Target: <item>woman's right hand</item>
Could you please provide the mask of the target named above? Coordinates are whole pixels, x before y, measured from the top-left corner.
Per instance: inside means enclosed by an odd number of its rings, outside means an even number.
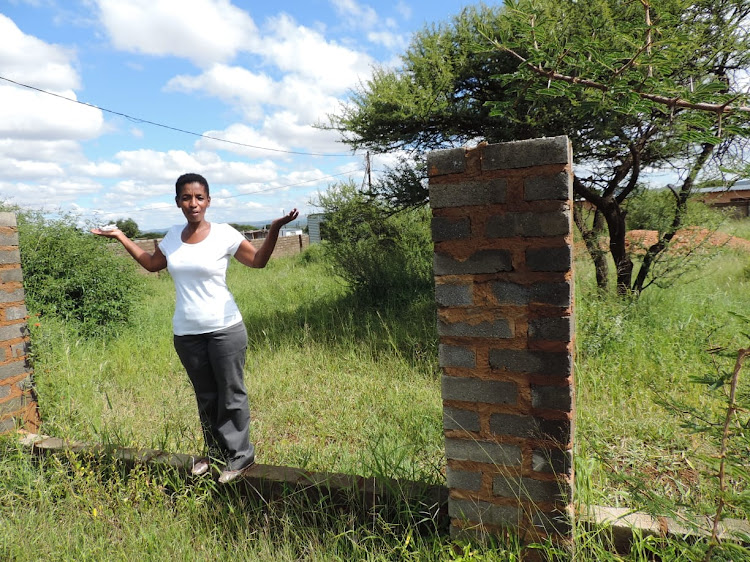
[[[118,228],[104,230],[101,228],[93,228],[89,231],[96,235],[105,237],[110,238],[117,238],[123,232]]]

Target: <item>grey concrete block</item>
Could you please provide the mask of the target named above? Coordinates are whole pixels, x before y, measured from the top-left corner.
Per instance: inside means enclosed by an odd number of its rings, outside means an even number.
[[[520,508],[516,506],[504,505],[496,505],[486,502],[449,498],[448,505],[449,516],[456,519],[471,521],[471,522],[497,526],[517,527],[521,519],[521,515]]]
[[[572,286],[570,282],[552,283],[538,283],[530,285],[522,285],[505,281],[492,283],[492,290],[499,304],[509,304],[521,306],[531,304],[544,304],[569,308],[572,301]]]
[[[492,414],[490,418],[490,432],[499,435],[509,435],[526,438],[552,440],[565,445],[570,441],[571,424],[569,420],[552,420],[535,417],[510,414]]]
[[[493,349],[489,353],[489,364],[494,369],[505,369],[511,372],[558,376],[566,376],[570,374],[572,367],[572,362],[570,354],[561,352],[553,352],[522,350]]]
[[[469,410],[465,410],[449,407],[443,407],[443,425],[444,429],[449,429],[471,431],[477,432],[480,431],[480,421],[478,412]]]
[[[535,176],[526,179],[524,185],[524,199],[527,201],[550,200],[567,200],[572,199],[572,182],[570,177],[567,172],[562,172],[557,174],[549,176]]]
[[[0,246],[19,246],[19,238],[17,232],[7,233],[0,233]]]
[[[15,250],[0,250],[0,265],[16,264],[20,263],[20,255],[19,250],[13,249]]]
[[[437,304],[442,307],[455,307],[468,306],[473,304],[472,289],[472,285],[435,284],[435,296]]]
[[[0,421],[0,434],[5,433],[12,431],[16,429],[16,422],[15,418],[11,417]]]
[[[463,261],[457,260],[450,256],[436,252],[434,258],[434,275],[485,274],[512,271],[512,257],[509,251],[503,250],[481,250],[471,255],[468,259]]]
[[[458,219],[452,219],[445,217],[433,217],[431,224],[432,236],[433,241],[439,241],[463,239],[470,238],[471,234],[471,225],[469,217]]]
[[[16,217],[15,213],[11,212],[0,212],[0,227],[16,227],[17,225]]]
[[[16,324],[5,326],[0,327],[0,341],[8,341],[14,339],[20,338],[25,336],[27,332],[27,327],[25,323]]]
[[[18,360],[0,366],[0,382],[8,378],[20,375],[28,372],[29,371],[24,360]]]
[[[19,396],[4,402],[0,402],[0,418],[8,415],[12,415],[18,413],[24,409],[25,409],[28,403],[28,399],[24,396]]]
[[[493,414],[490,418],[490,430],[493,434],[500,435],[509,435],[526,438],[533,437],[537,430],[538,425],[535,418],[530,416],[522,416],[511,414]]]
[[[537,318],[529,321],[528,330],[529,338],[533,340],[543,340],[569,342],[572,338],[573,334],[573,319],[569,316],[563,317],[551,317]]]
[[[442,396],[444,400],[448,400],[497,404],[516,404],[518,399],[518,388],[514,382],[504,381],[485,380],[472,377],[457,377],[444,375],[441,380]]]
[[[572,520],[570,515],[564,512],[557,510],[548,513],[537,510],[532,517],[532,524],[539,529],[548,534],[552,535],[556,534],[564,536],[572,536]]]
[[[537,237],[566,236],[570,231],[569,211],[562,209],[558,211],[539,213],[509,213],[491,216],[487,222],[485,232],[487,238],[503,238],[519,236],[526,237]]]
[[[481,486],[482,476],[481,472],[473,472],[458,470],[448,467],[446,469],[446,481],[448,488],[472,491],[479,491]]]
[[[462,346],[452,346],[441,344],[439,346],[439,367],[459,367],[472,368],[476,366],[476,358],[473,350]]]
[[[12,386],[10,385],[0,385],[0,400],[7,398],[10,394],[10,393]]]
[[[567,136],[533,139],[485,146],[482,164],[482,170],[514,169],[553,164],[567,164],[569,160],[569,143]]]
[[[26,356],[29,352],[30,347],[28,342],[20,342],[10,346],[10,352],[11,358],[20,358]]]
[[[25,305],[18,306],[14,306],[6,308],[5,312],[7,321],[13,321],[23,319],[28,316],[28,311]],[[4,338],[0,337],[0,339],[11,339],[9,338]]]
[[[435,176],[461,173],[465,171],[466,167],[466,157],[465,159],[466,150],[461,148],[438,150],[427,153],[426,159],[428,172],[430,176]]]
[[[513,337],[513,332],[507,319],[498,319],[492,322],[481,322],[477,324],[473,324],[466,322],[447,323],[443,321],[438,321],[438,336],[476,337],[506,339]]]
[[[493,443],[491,442],[468,439],[446,438],[445,443],[446,459],[471,461],[490,464],[498,466],[519,466],[521,463],[521,451],[519,447],[514,445]]]
[[[561,484],[556,481],[542,481],[531,478],[505,475],[497,475],[493,480],[493,494],[502,497],[526,500],[536,503],[543,502],[555,502],[564,501],[570,493],[571,490],[561,489]]]
[[[568,450],[552,449],[535,449],[532,454],[532,469],[537,472],[553,473],[560,475],[571,475],[573,463],[572,456],[572,451]]]
[[[572,388],[569,386],[531,386],[532,400],[532,405],[534,408],[558,410],[568,412],[572,410]]]
[[[571,270],[572,266],[572,249],[568,246],[553,248],[530,249],[526,251],[526,266],[533,271],[548,272],[563,272]]]
[[[8,269],[0,271],[0,281],[4,283],[18,282],[22,282],[23,278],[22,271],[20,267],[16,268]]]
[[[482,182],[472,181],[444,184],[431,184],[429,189],[430,205],[432,209],[500,204],[505,203],[507,191],[507,180],[499,178]]]

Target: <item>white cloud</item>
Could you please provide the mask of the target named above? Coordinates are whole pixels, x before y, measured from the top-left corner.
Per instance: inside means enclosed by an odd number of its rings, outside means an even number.
[[[408,37],[401,34],[394,33],[389,31],[372,31],[367,34],[367,39],[373,43],[381,45],[391,50],[405,50],[408,43]]]
[[[278,85],[270,78],[263,74],[258,74],[237,66],[232,67],[221,64],[215,64],[205,72],[197,76],[178,75],[168,82],[165,89],[169,91],[180,91],[189,93],[199,90],[216,97],[240,109],[248,120],[256,120],[263,116],[262,105],[275,102]]]
[[[79,143],[71,140],[27,140],[15,138],[0,138],[0,154],[4,157],[8,158],[58,162],[77,163],[85,162],[85,157],[81,151]],[[4,173],[5,179],[9,179]]]
[[[0,157],[0,167],[3,171],[3,175],[7,178],[11,178],[19,180],[26,180],[39,178],[60,177],[64,177],[64,172],[62,168],[59,164],[51,162],[43,162],[27,160],[22,160]]]
[[[222,131],[207,131],[203,133],[212,139],[202,138],[195,144],[197,148],[205,150],[223,150],[251,158],[288,156],[284,153],[285,147],[252,128],[242,124],[235,124]],[[222,139],[230,142],[222,142],[214,139]]]
[[[320,33],[296,24],[289,16],[283,15],[270,21],[271,35],[263,39],[263,50],[258,52],[284,72],[290,72],[313,80],[323,92],[341,94],[356,83],[358,79],[370,75],[373,60],[367,55],[326,40]]]
[[[294,74],[285,75],[280,82],[275,81],[265,74],[257,74],[243,68],[223,65],[214,65],[208,71],[196,76],[180,75],[171,79],[166,86],[166,90],[188,92],[200,91],[220,99],[237,109],[250,122],[257,121],[267,114],[267,108],[275,106],[294,111],[303,123],[313,124],[339,107],[339,99],[321,87],[322,82]],[[358,77],[352,74],[350,87],[354,85]]]
[[[4,137],[17,140],[74,140],[91,139],[101,134],[104,124],[101,111],[37,91],[5,82],[0,82],[0,138]],[[8,18],[0,13],[0,75],[27,85],[46,90],[58,95],[75,100],[76,96],[73,89],[79,87],[79,77],[73,65],[74,54],[72,50],[46,43],[23,32]],[[29,159],[37,159],[35,152],[29,152]]]
[[[190,59],[200,66],[207,66],[211,63],[230,60],[240,51],[255,43],[257,30],[251,17],[227,0],[97,0],[101,22],[106,29],[115,47],[126,51],[159,56],[175,56]]]
[[[353,0],[331,0],[339,17],[343,19],[345,23],[351,27],[358,28],[370,28],[375,26],[378,22],[378,17],[376,11],[369,6],[357,3]]]
[[[402,1],[399,1],[396,5],[396,9],[402,17],[406,20],[411,19],[412,15],[412,9],[409,5]]]
[[[0,137],[41,140],[79,140],[95,138],[103,131],[104,122],[101,111],[37,92],[0,84]],[[74,91],[60,92],[67,98],[75,99]]]
[[[52,90],[58,93],[79,87],[79,76],[72,64],[75,54],[72,50],[56,45],[46,43],[35,37],[23,33],[11,19],[0,13],[0,68],[0,74],[8,78],[47,90]]]
[[[317,154],[338,153],[342,154],[348,152],[348,147],[339,142],[340,134],[336,131],[322,130],[314,127],[310,124],[300,123],[297,115],[290,111],[283,111],[267,116],[263,126],[263,131],[268,137],[276,139],[285,146],[290,147],[298,151],[304,151]]]
[[[101,189],[101,185],[87,178],[77,177],[75,178],[63,178],[35,179],[32,184],[24,181],[16,182],[0,182],[0,191],[6,201],[25,207],[37,209],[53,209],[58,206],[67,209],[71,208],[70,201],[78,197],[95,193]]]

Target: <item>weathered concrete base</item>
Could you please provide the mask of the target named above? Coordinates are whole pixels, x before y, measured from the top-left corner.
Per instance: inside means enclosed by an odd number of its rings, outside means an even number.
[[[450,521],[448,514],[448,487],[401,480],[381,480],[337,473],[312,472],[290,467],[283,467],[259,464],[243,475],[235,486],[238,491],[250,497],[256,496],[268,500],[293,490],[319,497],[324,495],[334,499],[358,497],[361,504],[370,507],[387,506],[397,502],[419,502],[432,521],[430,528],[448,534]],[[705,538],[709,535],[701,530],[711,529],[712,522],[708,517],[699,522],[700,530],[669,518],[652,516],[623,508],[588,506],[585,511],[575,515],[579,522],[594,529],[602,529],[610,535],[613,550],[623,554],[628,553],[635,534],[676,538],[697,539]],[[82,454],[109,454],[130,466],[143,463],[173,468],[187,477],[195,455],[185,454],[172,454],[149,449],[111,448],[21,432],[19,441],[35,455],[44,456],[69,451]],[[727,540],[750,536],[750,525],[748,521],[727,519],[721,522],[721,538]],[[466,529],[454,537],[477,541],[485,534],[479,529]]]
[[[596,506],[588,506],[586,512],[578,514],[579,519],[584,525],[607,529],[610,533],[613,548],[619,553],[629,553],[635,532],[643,536],[669,537],[690,540],[705,539],[709,537],[714,522],[710,517],[697,518],[692,526],[669,517],[656,517],[643,513],[635,512],[626,508],[620,508]],[[746,541],[750,536],[750,522],[737,519],[725,519],[719,523],[719,538],[723,540],[734,540],[740,543],[743,536]]]
[[[338,473],[313,472],[291,467],[256,464],[230,485],[238,493],[250,498],[255,497],[270,501],[290,492],[303,493],[315,501],[323,498],[332,505],[354,505],[381,511],[400,505],[418,505],[426,523],[425,529],[447,533],[449,525],[447,506],[448,489],[442,486],[413,481],[369,478]],[[70,441],[23,432],[20,439],[22,444],[30,449],[32,454],[40,457],[59,453],[72,452],[79,454],[107,454],[129,466],[144,464],[167,467],[174,470],[188,478],[201,478],[190,476],[190,469],[197,455],[170,453],[149,449],[115,448]],[[213,477],[218,478],[219,472],[214,468]]]

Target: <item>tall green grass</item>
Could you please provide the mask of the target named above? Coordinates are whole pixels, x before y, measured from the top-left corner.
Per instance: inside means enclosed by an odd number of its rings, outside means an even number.
[[[359,306],[322,264],[297,258],[273,261],[265,270],[252,270],[233,264],[228,279],[248,327],[249,341],[246,376],[253,420],[252,437],[256,444],[259,462],[365,475],[384,475],[437,482],[441,480],[442,450],[441,406],[437,368],[434,301],[429,294],[410,303],[377,308]],[[171,324],[173,290],[169,277],[149,278],[149,292],[136,312],[133,325],[111,340],[82,339],[51,318],[42,318],[34,331],[35,369],[45,432],[86,441],[110,440],[129,446],[156,447],[172,451],[197,452],[203,447],[192,388],[172,348]]]
[[[700,271],[686,277],[669,289],[650,288],[637,300],[617,300],[596,295],[592,271],[584,264],[579,264],[576,295],[577,315],[577,471],[579,490],[585,490],[590,503],[647,509],[654,497],[672,500],[674,505],[693,513],[711,514],[717,494],[716,479],[707,475],[708,468],[697,457],[712,452],[710,442],[701,434],[683,427],[684,416],[666,403],[678,402],[705,410],[717,407],[702,385],[694,383],[691,378],[716,373],[718,367],[731,368],[733,358],[721,359],[708,351],[720,346],[730,354],[748,344],[748,327],[733,312],[743,312],[750,308],[750,265],[746,254],[727,250],[718,254]],[[746,374],[742,388],[750,388]],[[747,513],[740,511],[735,516],[747,517]]]
[[[264,271],[231,266],[228,279],[245,319],[250,339],[246,374],[259,462],[371,476],[403,477],[434,483],[443,481],[442,413],[436,343],[434,301],[431,294],[407,303],[367,306],[355,301],[312,252],[299,257],[273,260]],[[702,270],[667,289],[650,288],[638,300],[624,301],[601,296],[595,289],[591,268],[584,260],[576,264],[577,503],[675,510],[688,514],[711,514],[717,495],[716,483],[701,455],[715,452],[705,436],[683,427],[681,413],[663,405],[668,398],[711,409],[717,406],[690,377],[716,371],[717,358],[705,350],[719,345],[731,350],[747,345],[747,327],[730,312],[750,309],[748,255],[724,250]],[[378,516],[364,523],[334,510],[290,502],[272,507],[252,505],[207,482],[185,484],[173,475],[144,468],[129,471],[105,459],[50,459],[34,464],[6,441],[0,454],[0,498],[0,558],[23,560],[54,558],[53,551],[73,559],[186,558],[195,553],[217,559],[235,551],[239,559],[280,560],[512,560],[519,555],[517,547],[455,549],[437,532],[423,536],[409,535],[408,527]],[[131,325],[113,339],[82,339],[52,318],[42,317],[33,329],[35,370],[45,433],[74,439],[196,453],[202,445],[192,390],[172,348],[170,322],[174,291],[167,275],[146,278],[147,291]],[[700,560],[706,545],[661,541],[639,536],[627,560],[649,560],[659,552],[668,560]],[[608,548],[607,536],[577,527],[579,560],[619,559]],[[28,528],[53,536],[46,541],[29,536]],[[29,555],[9,545],[31,543]],[[737,507],[728,514],[745,519],[749,515]]]

